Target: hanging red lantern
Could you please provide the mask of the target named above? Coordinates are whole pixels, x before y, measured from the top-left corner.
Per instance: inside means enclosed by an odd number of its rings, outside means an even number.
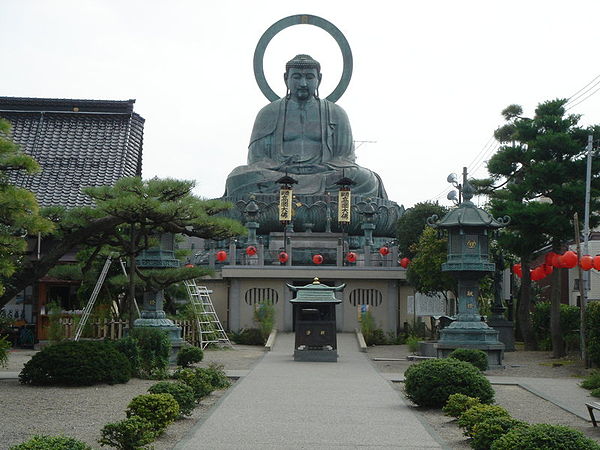
[[[400,266],[406,269],[410,263],[410,262],[409,258],[405,257],[400,260]]]
[[[221,250],[216,253],[216,257],[217,261],[222,262],[226,260],[227,258],[227,254],[225,251]]]
[[[255,246],[248,246],[246,249],[246,254],[250,256],[252,256],[256,254],[257,252],[257,250]]]
[[[551,265],[555,268],[561,268],[561,255],[554,253],[552,256]]]
[[[289,259],[289,255],[285,252],[283,251],[279,253],[278,258],[278,259],[281,264],[285,264],[288,260]]]
[[[553,272],[553,268],[552,265],[545,264],[542,266],[544,271],[546,275],[546,276],[551,274]]]
[[[593,258],[589,255],[585,255],[581,257],[579,264],[582,269],[586,271],[590,270],[593,266]]]
[[[553,264],[553,259],[556,255],[556,253],[554,252],[550,252],[545,255],[545,260],[544,262],[546,266],[552,266]]]
[[[578,259],[577,254],[572,251],[568,251],[563,254],[561,258],[562,266],[565,268],[573,268],[577,265]]]
[[[352,252],[348,252],[346,256],[346,260],[351,263],[352,263],[356,262],[357,258],[357,257],[356,253]]]
[[[383,256],[385,256],[389,254],[390,252],[389,248],[385,246],[384,246],[379,249],[379,253]]]
[[[593,268],[599,271],[600,271],[600,255],[596,255],[593,259]]]
[[[318,265],[323,263],[324,258],[323,257],[322,255],[318,254],[317,254],[312,257],[312,259],[313,263]]]
[[[513,273],[519,277],[520,279],[522,276],[522,271],[521,264],[519,263],[515,264],[514,264],[512,268]]]
[[[188,263],[183,266],[186,268],[193,268],[194,266],[194,264]]]
[[[544,278],[545,274],[541,268],[542,267],[538,266],[530,272],[530,277],[532,281],[538,281]]]

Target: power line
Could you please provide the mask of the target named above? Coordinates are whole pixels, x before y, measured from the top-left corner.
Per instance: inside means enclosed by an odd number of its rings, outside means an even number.
[[[589,86],[596,80],[600,77],[600,75],[598,75],[587,84],[572,95],[567,99],[567,104],[578,99],[575,97],[580,97],[577,95]],[[594,86],[599,83],[595,83],[590,89],[594,87]]]
[[[593,91],[588,95],[582,99],[575,103],[571,105],[567,108],[565,110],[567,111],[578,105],[584,101],[589,98],[593,95],[600,90],[600,87],[599,87]],[[600,82],[600,81],[597,83],[598,85]]]

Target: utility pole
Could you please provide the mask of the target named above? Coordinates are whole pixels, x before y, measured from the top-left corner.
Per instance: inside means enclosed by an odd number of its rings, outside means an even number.
[[[586,176],[585,205],[584,214],[584,228],[583,232],[584,238],[584,242],[583,251],[585,255],[589,255],[589,243],[588,245],[590,231],[589,229],[590,203],[592,158],[593,136],[588,134],[587,153]],[[581,355],[586,367],[588,366],[585,348],[585,329],[584,325],[585,311],[587,307],[587,298],[589,286],[589,271],[585,271],[580,277],[580,286],[582,283],[584,287],[580,287],[580,312],[581,322],[580,326],[581,334]],[[577,231],[576,237],[579,242],[579,234]],[[577,220],[575,225],[578,227]]]

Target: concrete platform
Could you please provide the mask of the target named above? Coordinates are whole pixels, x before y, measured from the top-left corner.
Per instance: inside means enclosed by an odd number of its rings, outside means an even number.
[[[360,353],[355,334],[338,334],[338,363],[301,362],[293,360],[294,335],[280,333],[274,347],[250,372],[235,385],[205,421],[199,424],[176,446],[176,450],[205,448],[218,449],[346,449],[367,448],[422,449],[443,448],[441,441],[430,428],[421,421],[387,380],[376,371],[364,353]]]

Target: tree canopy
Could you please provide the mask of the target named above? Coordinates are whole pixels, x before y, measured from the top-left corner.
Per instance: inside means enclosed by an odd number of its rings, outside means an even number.
[[[499,245],[522,258],[523,278],[518,313],[522,334],[528,349],[534,348],[535,344],[529,316],[531,300],[529,268],[533,254],[545,246],[552,245],[555,250],[560,251],[566,242],[573,237],[573,216],[576,211],[583,219],[585,197],[586,145],[589,134],[600,135],[598,126],[582,129],[578,124],[581,116],[567,113],[564,98],[540,103],[537,107],[533,118],[522,117],[522,108],[518,105],[511,105],[501,111],[507,123],[496,130],[495,137],[502,144],[496,154],[492,156],[487,165],[491,178],[487,180],[480,180],[478,184],[482,192],[489,194],[491,211],[494,216],[510,215],[512,219],[511,224],[499,234]],[[597,210],[600,205],[600,162],[596,149],[593,161],[593,170],[591,210]],[[560,298],[557,291],[553,298],[554,347],[556,357],[563,353],[558,319]],[[591,216],[590,222],[591,227],[598,223],[598,216]],[[558,286],[559,280],[558,270],[552,283]]]
[[[6,304],[14,295],[46,274],[63,255],[79,246],[86,245],[94,248],[98,255],[105,246],[121,249],[120,256],[135,255],[152,243],[151,238],[163,232],[177,233],[204,238],[223,239],[244,234],[246,230],[239,222],[216,215],[232,206],[220,200],[204,200],[192,194],[193,182],[170,179],[158,179],[142,180],[139,176],[118,180],[114,186],[88,188],[84,191],[94,200],[96,206],[69,209],[49,208],[43,212],[56,223],[56,227],[40,260],[25,260],[11,279],[4,295],[0,297],[0,306]]]
[[[40,215],[38,203],[33,193],[27,190],[15,186],[9,183],[9,173],[14,172],[23,172],[31,174],[39,171],[39,166],[35,160],[22,152],[16,144],[9,139],[10,133],[10,125],[5,119],[0,119],[0,296],[4,292],[6,283],[14,274],[21,262],[27,247],[27,236],[50,232],[54,228],[52,223]]]
[[[448,208],[442,206],[437,203],[427,201],[418,203],[406,210],[397,223],[397,238],[399,254],[410,259],[415,256],[415,250],[411,247],[418,242],[425,227],[427,218],[436,215],[441,218],[448,212]]]

